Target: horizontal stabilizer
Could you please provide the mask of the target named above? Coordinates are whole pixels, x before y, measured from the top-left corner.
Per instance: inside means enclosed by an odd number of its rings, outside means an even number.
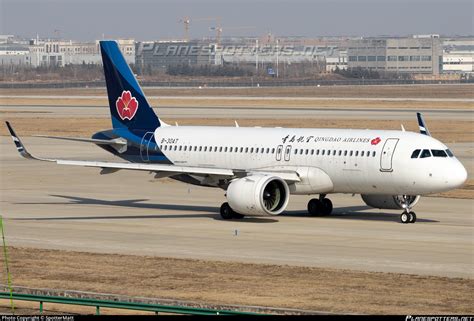
[[[99,145],[109,145],[116,149],[119,153],[124,153],[127,149],[127,142],[125,139],[121,138],[117,138],[109,140],[100,139],[86,138],[66,137],[52,136],[40,135],[36,135],[33,137],[38,137],[52,139],[66,140],[69,141],[84,142],[93,143]]]

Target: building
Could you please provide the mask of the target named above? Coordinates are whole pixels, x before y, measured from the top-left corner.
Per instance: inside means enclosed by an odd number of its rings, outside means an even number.
[[[170,66],[185,65],[195,66],[210,65],[215,65],[219,62],[216,58],[216,45],[208,42],[192,41],[153,41],[151,42],[137,42],[135,49],[135,58],[137,66],[143,70],[147,68],[158,69],[165,69]]]
[[[474,38],[458,38],[456,39],[445,39],[443,42],[443,72],[445,73],[466,74],[470,75],[474,73]]]
[[[326,58],[326,72],[333,72],[337,69],[341,70],[345,70],[348,68],[347,57],[347,51],[344,50],[340,51],[336,50],[338,51],[334,51],[332,55],[328,55]]]
[[[29,50],[27,46],[22,45],[18,44],[14,44],[2,43],[0,46],[0,66],[12,65],[25,66],[31,66],[31,59]]]
[[[49,39],[45,40],[34,39],[30,41],[29,49],[31,54],[31,59],[34,63],[33,66],[57,66],[61,67],[70,64],[102,64],[100,52],[99,40],[92,42],[81,42]],[[131,64],[135,63],[135,43],[133,39],[119,39],[117,41],[123,53],[127,63]]]
[[[381,72],[392,73],[431,74],[436,75],[441,73],[443,68],[442,51],[441,43],[438,35],[422,35],[409,38],[369,38],[350,41],[348,49],[348,68],[364,68]]]

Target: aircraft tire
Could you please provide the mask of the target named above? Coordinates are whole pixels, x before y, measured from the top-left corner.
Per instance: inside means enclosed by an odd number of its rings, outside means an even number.
[[[322,213],[323,206],[320,200],[318,199],[311,199],[308,203],[307,209],[310,216],[320,216]]]
[[[333,205],[330,199],[325,198],[321,201],[322,209],[322,214],[326,216],[331,214],[333,210]]]
[[[400,216],[400,222],[404,224],[405,224],[409,223],[410,217],[409,213],[403,212]]]
[[[227,202],[226,202],[222,204],[220,208],[220,214],[222,218],[222,219],[227,220],[232,219],[234,216],[234,212]]]

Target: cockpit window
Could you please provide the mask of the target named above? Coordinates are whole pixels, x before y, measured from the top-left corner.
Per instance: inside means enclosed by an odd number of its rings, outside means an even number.
[[[433,157],[447,157],[447,155],[445,151],[443,150],[432,150],[434,149],[431,150]]]
[[[426,149],[424,149],[421,153],[421,154],[420,158],[424,158],[431,157],[431,155],[430,150]]]
[[[421,150],[419,149],[418,149],[414,151],[413,152],[411,156],[412,160],[414,158],[418,158],[419,155]]]
[[[446,149],[446,152],[449,157],[454,157],[453,153],[448,149]]]

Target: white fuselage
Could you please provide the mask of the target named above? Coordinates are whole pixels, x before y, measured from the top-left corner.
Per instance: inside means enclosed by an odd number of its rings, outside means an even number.
[[[155,129],[154,135],[158,145],[166,157],[175,165],[226,168],[236,170],[297,171],[302,181],[290,187],[292,194],[340,193],[421,195],[449,190],[458,187],[465,182],[467,175],[465,168],[455,157],[432,156],[412,158],[412,153],[416,150],[439,150],[444,151],[448,149],[443,143],[429,136],[411,132],[383,130],[311,129],[277,128],[166,126]]]

